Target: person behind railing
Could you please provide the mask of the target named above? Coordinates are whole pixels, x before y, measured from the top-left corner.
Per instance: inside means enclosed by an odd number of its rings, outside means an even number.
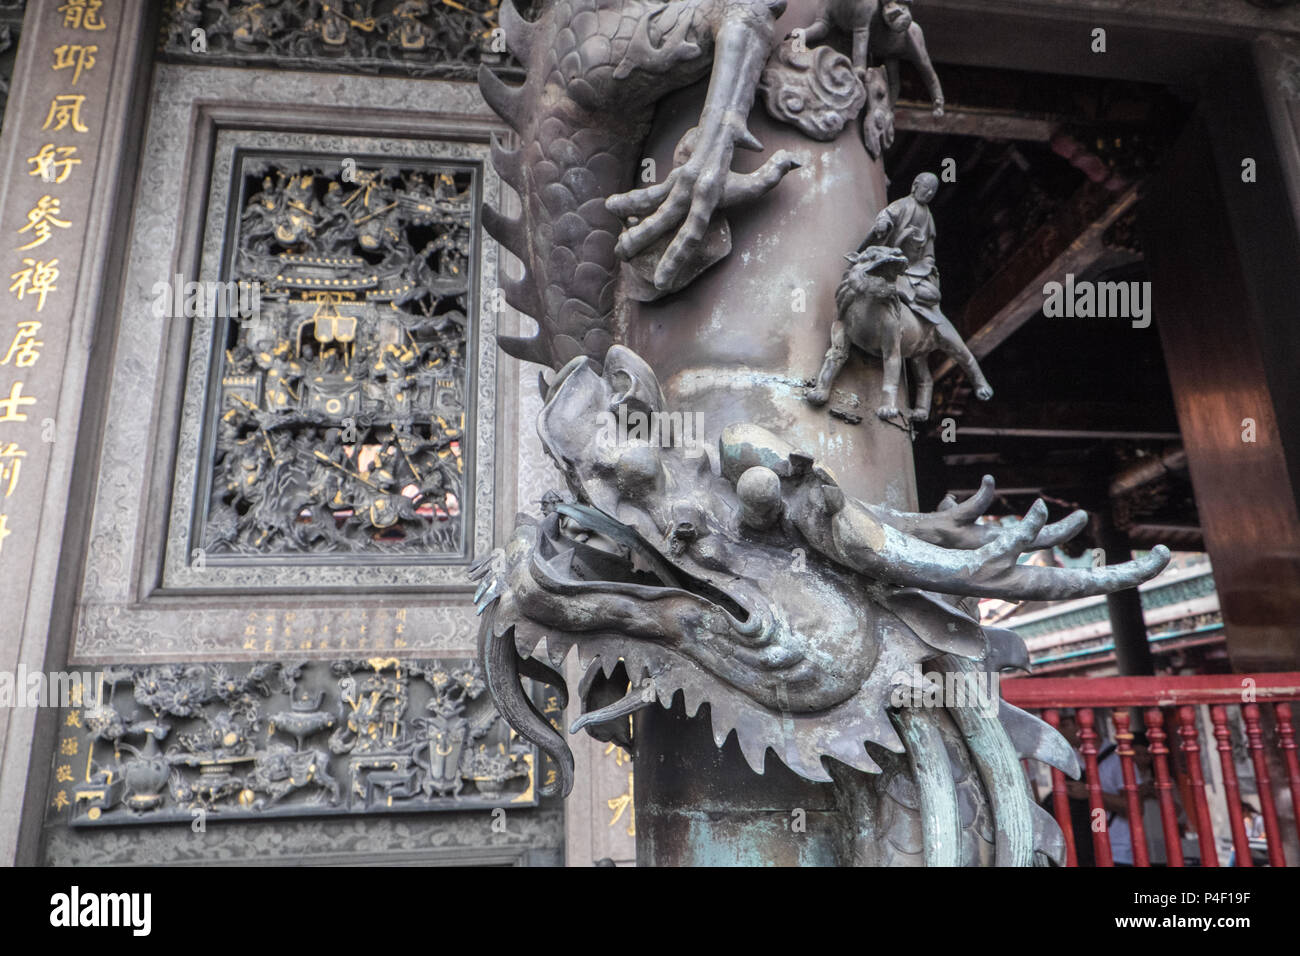
[[[1097,756],[1098,773],[1113,861],[1116,866],[1132,866],[1134,859],[1127,798],[1123,788],[1122,763],[1114,741],[1099,745]],[[1152,777],[1153,762],[1145,732],[1137,731],[1133,739],[1135,777],[1144,810],[1143,816],[1150,862],[1155,865],[1166,865],[1167,856]],[[1091,809],[1086,780],[1065,781],[1078,867],[1096,866],[1091,823]],[[1077,752],[1081,743],[1079,724],[1074,713],[1061,714],[1059,730]],[[1044,802],[1045,809],[1052,810],[1050,793]],[[1178,807],[1180,833],[1183,825],[1181,807]]]
[[[1098,776],[1103,795],[1103,805],[1107,812],[1106,825],[1110,840],[1113,861],[1116,866],[1132,866],[1134,860],[1128,801],[1124,788],[1122,761],[1116,747],[1112,743],[1107,754],[1098,760]],[[1144,824],[1148,816],[1146,812],[1148,801],[1154,804],[1156,793],[1152,779],[1153,762],[1145,733],[1137,730],[1132,737],[1133,762],[1139,797],[1142,802]],[[1158,825],[1154,830],[1148,825],[1146,831],[1151,863],[1165,864],[1167,857]]]
[[[1257,865],[1268,865],[1267,846],[1267,838],[1264,827],[1264,817],[1248,802],[1242,799],[1241,806],[1243,822],[1250,849],[1252,864]],[[1236,865],[1236,850],[1235,845],[1231,851],[1228,864],[1229,868]]]
[[[1077,867],[1092,867],[1096,865],[1091,826],[1091,811],[1085,781],[1065,781],[1072,832],[1073,830]],[[1065,711],[1060,716],[1059,731],[1077,753],[1081,747],[1080,727],[1073,711]],[[1106,743],[1098,752],[1099,760],[1109,756],[1115,749],[1115,743]],[[1049,812],[1054,812],[1053,795],[1049,792],[1040,803]]]

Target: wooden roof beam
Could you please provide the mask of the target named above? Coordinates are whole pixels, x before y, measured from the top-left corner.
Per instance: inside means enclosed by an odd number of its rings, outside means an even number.
[[[1090,440],[1179,441],[1180,437],[1176,420],[1171,412],[1145,404],[1117,401],[1066,402],[1048,401],[1011,407],[995,401],[968,409],[960,421],[956,436],[958,444],[952,447],[950,453],[990,451],[986,443],[975,449],[965,449],[959,442],[972,437],[1021,439],[1042,438]],[[936,418],[930,424],[937,434],[942,419]]]
[[[1043,308],[1043,286],[1050,281],[1062,281],[1069,272],[1080,276],[1112,252],[1102,243],[1106,230],[1137,204],[1139,189],[1136,184],[1116,193],[1088,180],[1067,205],[1016,251],[993,277],[971,297],[962,315],[954,322],[975,357],[984,358]],[[934,374],[936,379],[942,378],[956,367],[947,359]]]
[[[900,131],[919,132],[934,134],[969,136],[992,140],[1026,141],[1048,143],[1064,121],[1059,117],[988,108],[953,106],[945,107],[944,116],[936,117],[930,105],[911,101],[899,101],[894,112],[895,128]]]

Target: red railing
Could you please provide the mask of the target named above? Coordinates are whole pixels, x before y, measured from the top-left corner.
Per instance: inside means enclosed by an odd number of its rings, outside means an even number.
[[[1269,866],[1287,866],[1285,843],[1296,853],[1295,820],[1300,801],[1300,760],[1297,753],[1293,702],[1300,701],[1300,673],[1130,678],[1017,678],[1002,681],[1003,697],[1010,703],[1035,713],[1065,733],[1078,750],[1084,770],[1083,785],[1071,784],[1060,770],[1051,770],[1051,807],[1065,835],[1068,866],[1080,865],[1072,804],[1086,800],[1089,822],[1114,819],[1118,813],[1128,822],[1133,866],[1151,866],[1150,840],[1159,839],[1169,866],[1188,865],[1181,835],[1195,832],[1194,849],[1202,866],[1222,866],[1215,830],[1216,819],[1225,839],[1230,836],[1235,866],[1252,866],[1251,850],[1266,851]],[[1105,791],[1099,770],[1100,743],[1108,723],[1122,777],[1121,794]],[[1245,823],[1240,767],[1249,773],[1263,822],[1263,834],[1252,836]],[[1113,866],[1110,824],[1089,826],[1095,866]],[[1147,799],[1155,801],[1161,818],[1158,832],[1149,834],[1142,813]],[[1218,756],[1219,779],[1207,781],[1210,757],[1210,736]],[[1141,720],[1148,746],[1135,748],[1134,726]],[[1211,730],[1203,742],[1201,726],[1208,723]],[[1236,756],[1243,748],[1247,758],[1239,763]],[[1030,785],[1038,795],[1030,766]]]

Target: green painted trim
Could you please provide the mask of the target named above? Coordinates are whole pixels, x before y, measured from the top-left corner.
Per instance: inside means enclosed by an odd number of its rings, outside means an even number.
[[[1223,630],[1223,623],[1215,623],[1184,631],[1173,632],[1154,636],[1148,636],[1148,644],[1154,644],[1182,637],[1201,635]],[[1081,650],[1030,661],[1034,665],[1052,663],[1092,655],[1100,654],[1115,650],[1112,642],[1100,647]]]

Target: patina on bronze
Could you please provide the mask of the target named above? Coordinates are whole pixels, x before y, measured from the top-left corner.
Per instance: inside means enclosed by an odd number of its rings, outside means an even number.
[[[794,862],[889,865],[1029,865],[1060,856],[1062,839],[1055,822],[1028,799],[1019,760],[1029,757],[1077,774],[1074,752],[1046,724],[997,700],[984,711],[945,699],[932,706],[908,706],[912,676],[923,672],[970,681],[1026,662],[1016,635],[980,626],[970,598],[1057,600],[1133,587],[1165,567],[1168,550],[1110,568],[1067,570],[1019,565],[1020,554],[1069,540],[1087,521],[1082,511],[1051,525],[1040,501],[1013,527],[979,523],[995,495],[991,477],[969,501],[922,514],[915,508],[908,432],[874,415],[845,425],[805,400],[808,383],[794,371],[828,331],[843,254],[884,207],[882,172],[852,136],[815,147],[794,127],[750,111],[762,72],[787,24],[808,23],[811,12],[743,0],[642,4],[562,0],[529,24],[506,6],[501,19],[529,80],[517,90],[484,75],[484,93],[521,135],[522,148],[496,157],[501,173],[522,195],[521,220],[484,219],[526,266],[527,277],[507,291],[511,301],[538,320],[538,336],[501,342],[514,355],[552,366],[537,427],[545,449],[565,477],[566,493],[547,495],[540,519],[524,519],[507,545],[473,570],[481,614],[480,652],[490,693],[510,725],[556,760],[563,793],[572,785],[568,744],[523,694],[522,676],[562,686],[557,669],[575,647],[586,673],[578,689],[583,713],[571,726],[636,748],[640,859],[656,863]],[[662,159],[671,148],[671,171],[656,184],[630,190],[642,154]],[[880,387],[880,369],[858,364],[847,400]],[[734,145],[773,150],[749,172],[732,168]],[[781,823],[799,808],[819,815],[809,833]],[[806,313],[788,306],[796,279],[812,288]],[[889,247],[900,271],[913,260]],[[684,427],[698,413],[705,427]]]

